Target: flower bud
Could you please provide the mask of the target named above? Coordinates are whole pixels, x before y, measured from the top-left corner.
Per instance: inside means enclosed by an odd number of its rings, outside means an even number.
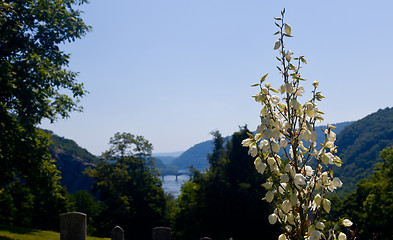
[[[338,236],[338,240],[346,240],[347,238],[347,236],[343,233],[341,232]]]
[[[342,223],[345,227],[349,227],[352,226],[353,223],[348,219],[344,219]]]
[[[272,225],[276,223],[277,221],[277,215],[273,213],[274,214],[269,215],[268,218],[270,224]]]
[[[331,203],[329,199],[324,199],[322,203],[322,205],[324,209],[327,213],[329,213],[331,208]]]

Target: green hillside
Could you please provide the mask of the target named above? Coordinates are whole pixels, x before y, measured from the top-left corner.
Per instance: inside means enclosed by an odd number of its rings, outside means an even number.
[[[177,158],[173,160],[170,164],[170,165],[178,167],[180,169],[185,169],[191,166],[191,165],[196,169],[205,169],[209,167],[208,159],[207,158],[207,154],[211,153],[213,149],[213,142],[214,141],[210,140],[208,141],[202,142],[195,145],[187,150]]]
[[[66,187],[68,191],[72,194],[79,190],[86,190],[90,191],[93,180],[84,174],[83,173],[87,167],[92,166],[97,162],[98,158],[90,153],[85,149],[79,146],[75,141],[58,136],[50,131],[46,131],[51,134],[51,139],[52,143],[49,148],[52,156],[56,161],[56,166],[61,172],[62,179],[61,180],[61,184]]]
[[[353,123],[346,127],[338,134],[336,143],[338,147],[338,153],[344,163],[342,167],[337,169],[336,172],[344,184],[342,189],[338,192],[340,196],[344,196],[355,190],[357,183],[362,179],[367,177],[372,173],[376,163],[380,162],[381,160],[379,156],[380,151],[386,147],[393,145],[393,108],[385,108],[369,115],[364,118]]]

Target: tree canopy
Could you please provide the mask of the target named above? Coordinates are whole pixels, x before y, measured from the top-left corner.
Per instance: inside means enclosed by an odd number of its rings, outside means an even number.
[[[198,239],[206,236],[215,239],[253,239],[262,232],[267,233],[263,236],[268,239],[275,237],[278,232],[278,228],[269,224],[267,220],[269,209],[269,205],[260,199],[267,193],[260,185],[261,180],[265,177],[255,171],[252,157],[248,155],[247,150],[241,146],[241,141],[247,136],[248,130],[245,126],[240,131],[233,134],[230,141],[226,141],[217,130],[211,133],[214,137],[214,148],[212,153],[208,156],[210,167],[206,172],[202,173],[196,170],[192,170],[193,174],[189,182],[185,183],[182,187],[182,192],[178,199],[178,207],[175,219],[175,230],[177,239]]]
[[[87,93],[82,84],[77,82],[77,74],[68,69],[69,55],[60,49],[61,45],[68,41],[73,41],[85,35],[90,28],[83,22],[80,11],[76,10],[75,6],[86,3],[86,0],[2,0],[0,4],[0,170],[0,222],[7,224],[18,224],[22,225],[32,223],[41,227],[57,229],[58,225],[56,220],[59,213],[65,209],[65,189],[60,186],[58,170],[50,159],[48,135],[35,127],[44,119],[55,121],[58,117],[67,118],[72,110],[81,111],[78,101]]]
[[[137,136],[127,133],[117,133],[110,140],[110,149],[103,154],[103,158],[96,168],[88,170],[88,174],[96,180],[93,189],[101,203],[101,211],[98,215],[95,222],[96,226],[100,235],[106,236],[114,226],[118,225],[125,229],[126,239],[148,239],[151,235],[151,229],[163,224],[166,207],[166,201],[164,192],[161,186],[161,181],[151,159],[152,144],[141,136]]]

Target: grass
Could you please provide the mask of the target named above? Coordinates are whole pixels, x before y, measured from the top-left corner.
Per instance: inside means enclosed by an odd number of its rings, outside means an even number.
[[[39,230],[24,228],[1,225],[0,226],[0,240],[58,240],[60,239],[60,235],[58,232],[48,231]],[[87,236],[87,240],[108,240],[111,238],[99,238]]]

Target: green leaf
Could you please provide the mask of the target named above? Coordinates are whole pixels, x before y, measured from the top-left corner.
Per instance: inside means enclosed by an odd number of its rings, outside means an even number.
[[[289,63],[289,69],[295,71],[296,71],[296,68],[293,64]]]
[[[274,17],[274,19],[279,21],[283,19],[282,18],[276,17]]]
[[[261,85],[257,83],[252,85],[251,86],[251,87],[255,87]]]
[[[281,68],[277,66],[276,66],[279,71],[282,72]]]
[[[301,58],[300,56],[300,60],[305,64],[307,64],[307,62],[304,58],[303,55]]]
[[[268,75],[268,73],[265,74],[265,75],[261,77],[260,82],[261,84],[264,80],[265,82],[265,80]]]
[[[269,89],[275,93],[279,93],[279,91],[273,88],[271,88]]]
[[[248,132],[247,131],[247,135],[251,138],[254,139],[254,138],[253,134],[252,134]]]
[[[281,44],[280,40],[277,40],[274,45],[274,50],[276,50],[280,48]]]
[[[276,35],[280,33],[280,31],[278,31],[273,34]]]

